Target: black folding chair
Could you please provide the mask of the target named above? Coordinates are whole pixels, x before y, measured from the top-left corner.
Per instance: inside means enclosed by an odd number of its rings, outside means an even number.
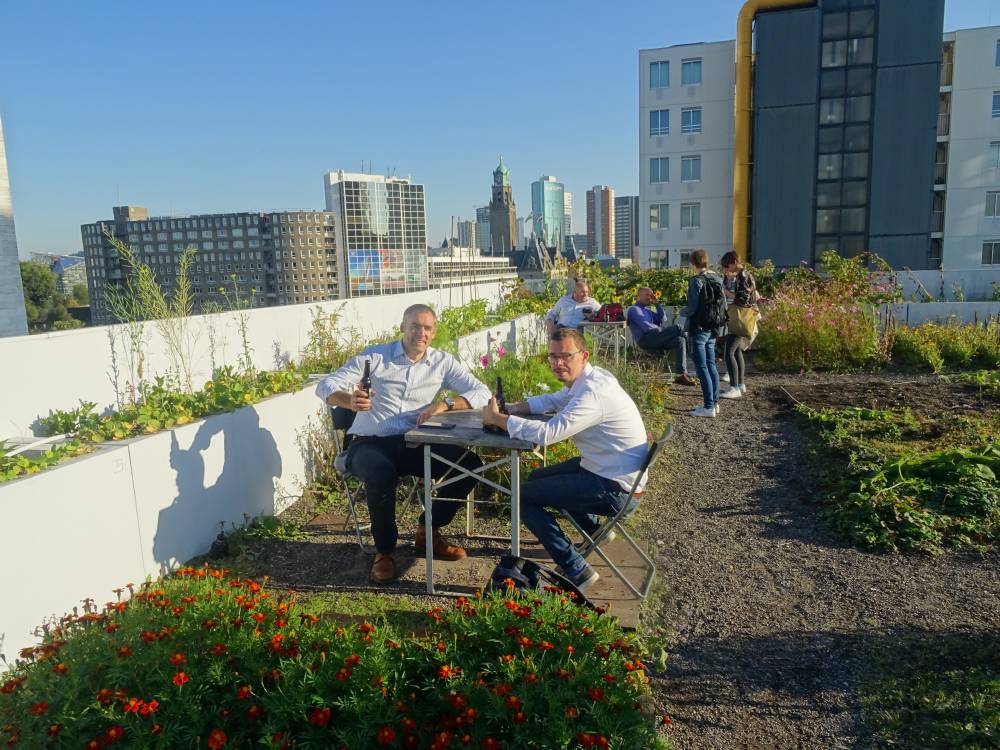
[[[642,493],[636,491],[644,474],[652,467],[666,443],[673,437],[673,427],[668,425],[661,437],[650,445],[640,471],[622,508],[615,516],[607,518],[590,536],[570,514],[564,514],[584,539],[577,548],[582,557],[586,558],[592,553],[596,552],[615,574],[632,592],[636,597],[642,599],[648,594],[656,571],[654,562],[649,556],[625,529],[624,523],[638,508]],[[638,587],[632,583],[622,570],[614,564],[601,547],[603,543],[610,541],[620,535],[641,556],[646,567],[642,581]]]

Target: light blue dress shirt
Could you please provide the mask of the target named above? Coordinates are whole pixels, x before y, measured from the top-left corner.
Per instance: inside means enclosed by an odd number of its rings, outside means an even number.
[[[335,372],[319,382],[315,394],[325,402],[330,395],[339,391],[351,393],[355,391],[363,376],[365,360],[371,360],[372,404],[370,411],[359,411],[349,432],[354,435],[375,436],[400,435],[415,427],[418,415],[429,406],[443,389],[453,391],[467,400],[473,409],[483,408],[489,401],[491,394],[487,386],[476,379],[464,364],[451,354],[429,347],[424,358],[414,363],[406,356],[401,340],[368,347]]]

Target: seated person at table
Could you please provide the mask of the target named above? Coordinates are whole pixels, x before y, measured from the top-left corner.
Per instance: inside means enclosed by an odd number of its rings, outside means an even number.
[[[567,294],[560,298],[546,316],[547,331],[549,335],[557,327],[563,327],[576,328],[600,309],[601,305],[597,300],[591,297],[588,282],[582,279],[576,281],[572,294]]]
[[[645,351],[658,355],[670,350],[674,350],[676,367],[678,374],[674,381],[678,384],[692,386],[698,383],[688,374],[686,353],[687,347],[687,337],[684,329],[676,325],[664,326],[664,310],[649,287],[643,287],[638,290],[636,303],[627,310],[627,322],[631,333],[637,345]]]
[[[423,448],[405,446],[404,433],[430,418],[449,410],[479,408],[487,403],[491,393],[455,356],[429,346],[436,332],[436,315],[431,308],[417,303],[404,311],[399,341],[370,346],[320,383],[315,392],[325,403],[358,412],[349,433],[354,436],[347,452],[347,469],[364,483],[376,551],[371,577],[377,583],[386,583],[395,577],[394,555],[398,534],[395,516],[396,490],[400,475],[424,476]],[[438,531],[453,519],[461,504],[448,502],[435,505],[433,520],[433,553],[437,559],[456,560],[465,557],[464,549],[449,544]],[[434,451],[470,470],[483,466],[480,458],[460,446],[440,445]],[[471,476],[455,483],[453,497],[465,497],[477,482]],[[371,361],[372,393],[367,394],[360,387],[366,359]],[[416,540],[419,555],[425,548],[424,515],[420,517]],[[449,466],[434,460],[431,473],[436,479],[447,473]],[[434,401],[442,388],[462,394],[453,399]]]
[[[509,416],[500,413],[493,398],[483,410],[483,422],[505,428],[511,437],[546,446],[572,436],[581,456],[559,464],[535,470],[521,486],[521,520],[538,538],[564,574],[583,590],[600,577],[577,551],[546,506],[556,507],[572,515],[589,535],[599,527],[596,515],[611,516],[621,511],[637,478],[647,452],[647,436],[638,408],[611,373],[590,365],[583,335],[575,329],[557,329],[550,337],[548,359],[553,373],[566,386],[556,393],[537,396],[508,405]],[[542,413],[555,410],[555,416],[547,422],[524,419],[517,414]]]

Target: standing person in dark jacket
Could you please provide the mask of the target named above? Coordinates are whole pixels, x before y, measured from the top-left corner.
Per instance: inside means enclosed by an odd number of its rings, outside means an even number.
[[[731,251],[723,255],[720,261],[720,267],[724,275],[724,290],[729,305],[739,308],[756,308],[759,298],[754,278],[751,274],[740,262],[736,253]],[[744,352],[750,345],[753,336],[743,336],[728,332],[724,341],[725,360],[729,376],[730,388],[720,394],[722,398],[731,399],[740,398],[746,394]]]
[[[713,418],[717,416],[720,393],[720,379],[716,363],[716,338],[726,332],[724,323],[714,327],[704,327],[696,321],[701,320],[702,289],[709,284],[717,284],[721,291],[722,281],[718,276],[708,270],[708,257],[705,249],[697,249],[692,253],[690,262],[693,275],[689,280],[686,306],[683,312],[688,318],[688,331],[692,346],[692,355],[695,365],[695,370],[701,386],[704,401],[703,405],[689,412],[690,416]]]

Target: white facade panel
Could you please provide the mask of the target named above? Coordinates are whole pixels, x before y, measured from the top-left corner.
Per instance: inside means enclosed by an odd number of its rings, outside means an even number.
[[[0,336],[19,336],[27,333],[27,325],[20,271],[12,204],[7,167],[2,122],[0,122]]]
[[[735,67],[734,62],[735,48],[733,40],[645,50],[639,52],[639,176],[639,260],[643,267],[665,264],[664,251],[669,265],[679,266],[682,252],[704,247],[713,261],[731,249],[732,183]],[[701,59],[701,84],[689,86],[681,84],[682,60]],[[650,206],[668,204],[669,229],[652,229],[650,222]],[[681,229],[681,204],[699,204],[700,219],[697,227]],[[682,160],[684,156],[700,157],[700,180],[682,181]],[[651,161],[655,158],[669,158],[668,182],[651,182]],[[668,86],[651,87],[651,63],[668,63]],[[700,133],[685,132],[684,109],[700,108]],[[651,112],[667,110],[666,122],[669,132],[658,134],[651,133]],[[664,129],[663,116],[658,116],[659,131]],[[659,83],[663,83],[663,69],[658,67]]]

